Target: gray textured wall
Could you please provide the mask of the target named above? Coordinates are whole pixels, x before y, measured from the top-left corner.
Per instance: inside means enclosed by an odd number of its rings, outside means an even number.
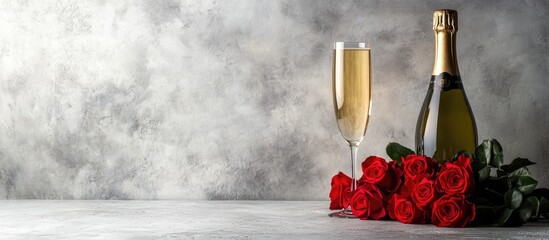
[[[523,156],[539,163],[532,172],[546,187],[549,182],[549,97],[547,35],[549,19],[547,1],[315,1],[1,1],[0,6],[0,198],[169,199],[327,199],[330,177],[340,169],[349,169],[349,152],[336,126],[331,99],[331,54],[333,41],[367,41],[371,43],[374,75],[373,112],[367,135],[359,150],[360,158],[375,154],[385,156],[384,147],[390,140],[412,146],[417,116],[427,88],[433,61],[432,11],[438,8],[453,8],[459,11],[458,58],[467,93],[476,116],[480,139],[492,137],[500,140],[508,157]]]

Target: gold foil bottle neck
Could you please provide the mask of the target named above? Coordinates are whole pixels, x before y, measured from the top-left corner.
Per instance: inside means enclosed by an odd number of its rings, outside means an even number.
[[[457,15],[457,11],[446,9],[436,10],[433,16],[433,28],[436,42],[435,47],[435,62],[433,70],[433,75],[438,75],[444,72],[454,76],[459,76],[459,70],[457,62],[456,47],[456,39],[458,23]]]
[[[433,29],[435,32],[444,31],[449,31],[453,33],[457,32],[458,28],[458,17],[457,12],[456,10],[446,9],[435,10],[433,17]]]

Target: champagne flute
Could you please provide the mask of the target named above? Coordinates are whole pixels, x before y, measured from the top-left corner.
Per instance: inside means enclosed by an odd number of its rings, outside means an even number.
[[[357,187],[357,164],[356,160],[357,156],[357,149],[366,132],[371,109],[371,75],[370,48],[366,43],[360,42],[337,42],[334,44],[333,67],[333,92],[334,108],[339,129],[345,140],[347,140],[351,150],[351,174],[352,182],[351,191],[355,191]],[[340,211],[329,214],[330,217],[353,218],[352,209],[349,207]]]

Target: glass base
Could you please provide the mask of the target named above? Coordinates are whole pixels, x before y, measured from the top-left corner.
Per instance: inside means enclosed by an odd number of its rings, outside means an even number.
[[[356,218],[358,217],[354,216],[350,208],[348,208],[337,212],[335,212],[328,214],[329,217],[342,218],[346,218],[353,219],[351,218]]]

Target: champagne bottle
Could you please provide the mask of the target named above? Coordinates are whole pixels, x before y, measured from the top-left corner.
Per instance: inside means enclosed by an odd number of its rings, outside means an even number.
[[[477,144],[477,131],[474,117],[463,87],[458,66],[456,52],[456,35],[458,28],[457,10],[442,9],[434,12],[433,21],[433,27],[436,42],[435,49],[435,58],[433,70],[427,94],[420,112],[416,129],[416,148],[418,153],[432,157],[437,161],[442,162],[450,160],[454,154],[462,150],[473,152]]]

